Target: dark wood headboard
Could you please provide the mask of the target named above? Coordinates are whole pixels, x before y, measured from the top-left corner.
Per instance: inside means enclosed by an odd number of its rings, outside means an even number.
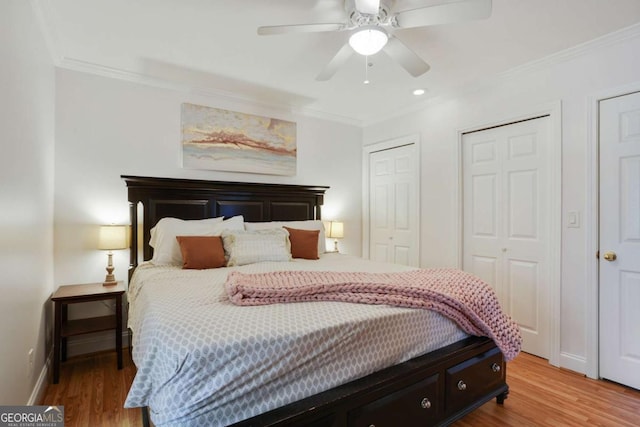
[[[139,238],[142,238],[142,252],[143,260],[149,260],[152,256],[152,249],[149,245],[150,231],[161,218],[172,217],[188,220],[241,215],[249,222],[298,220],[321,219],[321,208],[325,191],[330,187],[293,185],[231,182],[128,176],[120,176],[127,183],[131,222],[130,267],[135,268],[139,261]],[[142,218],[139,218],[138,209],[142,206]],[[138,234],[141,220],[142,234]]]

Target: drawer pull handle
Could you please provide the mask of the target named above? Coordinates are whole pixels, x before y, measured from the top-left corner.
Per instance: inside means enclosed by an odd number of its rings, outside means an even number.
[[[431,407],[431,403],[429,399],[427,398],[423,398],[421,402],[421,407],[424,409],[430,409]]]
[[[461,391],[462,391],[466,390],[467,386],[462,379],[457,384],[458,389]]]
[[[501,366],[499,364],[495,363],[493,363],[491,367],[492,371],[496,373],[501,371]]]

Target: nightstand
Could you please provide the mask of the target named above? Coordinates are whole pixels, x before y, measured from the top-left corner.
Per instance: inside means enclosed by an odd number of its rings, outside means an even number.
[[[118,369],[122,369],[123,364],[122,353],[122,332],[123,328],[122,311],[122,297],[125,291],[124,282],[119,282],[115,286],[104,286],[100,283],[60,286],[51,298],[55,305],[53,384],[59,383],[60,362],[66,360],[67,350],[67,337],[108,330],[115,329],[116,340],[117,362]],[[112,315],[81,319],[67,320],[67,310],[69,304],[81,303],[93,301],[99,301],[115,299],[116,303],[116,313]]]

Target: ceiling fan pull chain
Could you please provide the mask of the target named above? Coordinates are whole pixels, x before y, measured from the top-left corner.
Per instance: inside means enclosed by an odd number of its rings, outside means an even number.
[[[368,60],[368,56],[365,56],[365,79],[363,83],[366,85],[370,83],[370,81],[368,78],[368,67],[369,69]]]

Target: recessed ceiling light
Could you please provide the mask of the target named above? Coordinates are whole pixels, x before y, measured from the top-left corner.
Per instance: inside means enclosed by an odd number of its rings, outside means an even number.
[[[425,91],[424,89],[416,89],[413,91],[413,95],[418,96],[422,95],[426,92]]]

